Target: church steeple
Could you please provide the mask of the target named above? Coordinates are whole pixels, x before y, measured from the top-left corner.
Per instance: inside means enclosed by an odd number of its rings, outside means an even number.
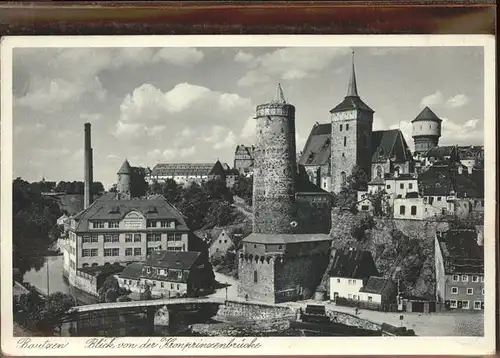
[[[354,55],[354,51],[352,51],[352,70],[351,75],[348,86],[347,95],[346,97],[359,97],[357,90],[356,76],[355,73]]]

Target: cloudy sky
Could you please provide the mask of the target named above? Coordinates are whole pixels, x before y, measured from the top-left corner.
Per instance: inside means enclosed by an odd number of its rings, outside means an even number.
[[[341,101],[345,95],[351,67],[351,48],[82,48],[18,49],[13,52],[14,134],[14,176],[30,180],[83,180],[83,123],[91,122],[94,153],[94,178],[109,187],[116,179],[116,172],[126,157],[133,165],[152,166],[161,162],[213,162],[218,158],[232,164],[236,144],[253,144],[255,127],[253,117],[256,105],[272,100],[278,82],[282,83],[286,99],[296,107],[297,148],[301,150],[314,122],[329,122],[329,110]],[[371,48],[354,48],[359,95],[375,112],[374,129],[402,128],[409,145],[413,147],[410,122],[426,104],[444,120],[441,144],[482,144],[484,114],[483,49],[478,47]]]

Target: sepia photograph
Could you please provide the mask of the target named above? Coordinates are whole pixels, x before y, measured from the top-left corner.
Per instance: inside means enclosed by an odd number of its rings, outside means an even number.
[[[364,337],[384,345],[409,338],[415,347],[430,339],[456,338],[466,352],[494,346],[495,264],[495,135],[494,40],[488,36],[193,36],[177,36],[141,41],[87,38],[9,38],[2,47],[2,124],[2,349],[45,348],[58,348],[70,356],[70,347],[102,348],[127,336],[127,349],[140,348],[134,339],[154,338],[158,349],[181,339],[235,337],[243,344],[265,345],[273,341],[308,346],[317,338],[334,340]],[[80,346],[57,347],[58,342],[81,342]],[[323,351],[328,353],[328,341],[322,339]]]

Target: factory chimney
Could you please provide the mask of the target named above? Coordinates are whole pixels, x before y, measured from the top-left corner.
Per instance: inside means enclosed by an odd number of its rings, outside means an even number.
[[[91,145],[91,123],[85,123],[84,126],[84,209],[88,208],[92,201],[92,197],[91,188],[93,181],[93,151]]]

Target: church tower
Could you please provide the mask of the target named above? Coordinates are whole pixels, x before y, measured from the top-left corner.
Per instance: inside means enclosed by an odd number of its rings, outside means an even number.
[[[294,232],[295,224],[295,192],[297,167],[296,162],[295,126],[295,107],[286,102],[280,83],[278,85],[276,96],[272,102],[265,104],[258,105],[256,109],[256,119],[257,141],[254,156],[253,193],[253,233],[284,234]]]
[[[331,110],[330,109],[332,126],[331,135],[331,169],[332,191],[338,193],[356,165],[363,169],[369,178],[371,169],[371,144],[373,117],[374,111],[362,101],[358,93],[355,71],[354,58],[354,51],[352,57],[352,70],[349,82],[346,96],[342,102]]]
[[[128,161],[129,160],[125,160],[117,173],[118,177],[117,186],[117,192],[123,197],[131,198],[131,181],[132,169]]]

